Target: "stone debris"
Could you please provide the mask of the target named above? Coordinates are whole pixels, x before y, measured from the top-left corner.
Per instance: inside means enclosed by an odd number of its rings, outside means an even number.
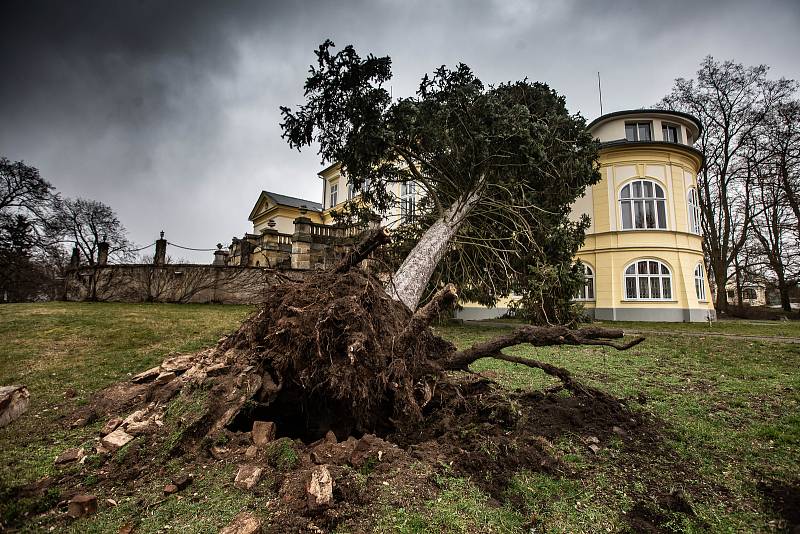
[[[164,486],[163,491],[164,495],[171,495],[178,492],[179,488],[174,484],[169,484]]]
[[[276,433],[276,425],[272,422],[256,421],[253,423],[252,434],[252,438],[255,445],[259,447],[262,447],[274,440]]]
[[[131,423],[136,422],[142,421],[146,417],[147,413],[147,409],[142,409],[133,412],[127,417],[122,421],[121,426],[126,427]]]
[[[598,445],[594,444],[590,444],[588,447],[594,454],[598,454],[601,449]]]
[[[146,383],[151,381],[155,379],[161,372],[160,367],[154,367],[136,375],[131,379],[132,382],[137,383]]]
[[[77,391],[73,388],[69,388],[65,390],[64,397],[67,399],[71,399],[76,397],[77,395]]]
[[[156,378],[154,383],[157,385],[162,385],[167,383],[171,381],[177,377],[176,373],[171,371],[169,372],[163,372],[159,374]]]
[[[230,368],[230,366],[223,363],[219,363],[210,366],[205,369],[205,372],[208,377],[212,377],[221,375],[227,372]]]
[[[90,515],[97,512],[97,500],[96,496],[88,494],[80,494],[75,496],[69,501],[68,508],[68,515],[73,518],[78,518]]]
[[[599,443],[599,439],[595,436],[591,436],[586,438],[585,442],[589,444],[597,444]]]
[[[56,458],[54,463],[57,465],[74,462],[81,460],[85,456],[85,452],[83,448],[71,448],[64,451]]]
[[[9,386],[0,386],[0,428],[4,427],[18,418],[27,411],[30,401],[30,395],[28,389],[22,385],[13,385]]]
[[[250,465],[244,465],[239,468],[234,481],[235,487],[246,490],[252,490],[259,482],[263,472],[263,469],[259,467]]]
[[[118,417],[112,417],[106,424],[100,432],[103,436],[109,434],[115,430],[123,423],[123,419]]]
[[[330,507],[333,502],[333,480],[327,466],[325,465],[317,465],[311,472],[310,479],[306,487],[307,501],[307,506],[310,511],[319,511]]]
[[[88,424],[88,420],[85,418],[80,418],[76,420],[71,424],[72,429],[73,428],[80,428],[84,427]]]
[[[102,438],[101,443],[104,448],[110,451],[114,451],[122,447],[135,438],[120,427],[116,430]]]
[[[132,534],[134,530],[134,525],[131,523],[126,523],[119,528],[118,534]]]
[[[250,445],[245,451],[244,455],[245,459],[252,460],[256,458],[258,453],[258,448],[254,445]]]
[[[220,530],[219,534],[261,534],[262,530],[262,523],[252,512],[240,512],[229,525]]]

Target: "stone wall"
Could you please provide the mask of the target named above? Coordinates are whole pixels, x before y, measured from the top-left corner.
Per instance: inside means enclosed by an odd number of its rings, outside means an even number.
[[[300,280],[306,275],[305,271],[289,269],[281,270],[262,268],[188,264],[132,264],[126,265],[87,266],[70,269],[65,278],[64,299],[70,301],[149,302],[252,304],[260,303],[265,289],[281,281]]]

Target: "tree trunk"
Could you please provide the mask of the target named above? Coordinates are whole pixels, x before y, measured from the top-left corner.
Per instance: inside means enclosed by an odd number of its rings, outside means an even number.
[[[416,310],[425,289],[437,265],[443,256],[450,242],[479,198],[478,194],[473,191],[463,196],[455,203],[433,224],[426,231],[395,273],[386,288],[387,292],[395,300],[402,302],[412,311]]]
[[[725,281],[721,281],[717,278],[716,283],[717,290],[715,307],[717,312],[722,314],[727,313],[727,292]]]

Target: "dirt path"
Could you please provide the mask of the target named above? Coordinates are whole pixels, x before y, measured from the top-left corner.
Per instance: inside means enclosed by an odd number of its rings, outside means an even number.
[[[662,335],[674,335],[688,337],[711,337],[730,338],[754,341],[760,341],[795,344],[800,344],[800,337],[751,335],[725,333],[719,332],[685,332],[670,330],[644,329],[625,329],[625,334],[638,335],[645,335],[649,334]],[[463,324],[471,326],[493,327],[500,328],[515,328],[521,325],[518,323],[489,322],[470,320],[465,320]]]

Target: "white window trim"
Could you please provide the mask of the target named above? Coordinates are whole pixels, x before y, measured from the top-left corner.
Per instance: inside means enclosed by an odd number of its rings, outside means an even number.
[[[622,302],[653,302],[672,303],[677,302],[675,295],[675,287],[672,267],[665,261],[658,258],[638,258],[625,265],[622,271]],[[636,279],[636,287],[638,296],[640,286],[639,279],[643,277],[652,278],[657,276],[660,280],[660,291],[663,295],[663,278],[668,277],[670,281],[670,298],[640,298],[642,297],[631,298],[627,296],[627,278],[631,277]],[[667,268],[668,274],[662,274],[659,267],[659,274],[638,274],[638,264],[640,261],[656,262]],[[633,265],[636,265],[635,269],[636,273],[632,275],[626,274],[627,270]]]
[[[648,177],[637,177],[622,184],[617,191],[617,202],[618,206],[617,211],[619,222],[620,231],[629,232],[627,231],[671,232],[668,211],[669,206],[667,202],[668,198],[667,189],[664,184],[655,179]],[[632,220],[634,227],[625,229],[622,205],[623,202],[632,202],[636,200],[643,200],[664,201],[664,227],[648,228],[635,228],[635,215],[632,208]],[[649,182],[660,187],[664,193],[664,198],[654,197],[633,197],[622,199],[621,194],[622,190],[627,186],[631,186],[631,195],[633,190],[632,183],[637,182]],[[658,209],[656,205],[656,216],[658,216]]]
[[[597,292],[595,283],[596,279],[595,269],[590,265],[582,260],[581,261],[582,265],[583,263],[585,281],[591,281],[592,290],[593,298],[584,298],[580,296],[585,288],[586,282],[581,288],[578,296],[573,299],[573,300],[581,302],[592,302],[596,301]],[[590,274],[587,274],[586,270],[590,271]]]
[[[411,181],[400,184],[400,215],[402,220],[405,221],[413,220],[416,215],[416,182]],[[406,206],[411,206],[410,217],[406,208]]]
[[[705,270],[701,262],[695,268],[694,272],[694,276],[696,295],[698,302],[708,302],[707,295],[707,291],[705,277]],[[698,281],[700,284],[699,288],[700,290],[700,294],[698,294]],[[699,275],[697,274],[699,269]]]
[[[330,202],[329,208],[335,207],[338,203],[338,182],[335,183],[331,182],[329,190],[329,204]]]
[[[689,232],[696,235],[702,235],[701,215],[701,211],[699,203],[699,196],[696,188],[693,186],[687,190],[687,200],[688,222]],[[692,195],[694,198],[694,204],[692,201]]]

